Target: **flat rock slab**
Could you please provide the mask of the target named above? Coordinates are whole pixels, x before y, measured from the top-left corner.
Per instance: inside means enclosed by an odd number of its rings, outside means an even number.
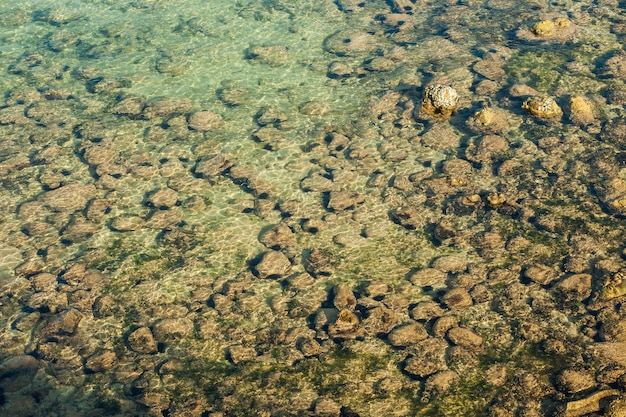
[[[51,209],[55,211],[72,212],[85,209],[87,203],[96,195],[96,189],[94,185],[90,184],[69,184],[47,192],[42,195],[42,202]]]

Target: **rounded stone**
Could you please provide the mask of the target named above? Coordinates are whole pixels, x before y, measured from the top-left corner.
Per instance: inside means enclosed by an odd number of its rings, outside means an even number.
[[[571,394],[583,391],[592,387],[596,384],[595,379],[587,373],[571,369],[567,369],[557,376],[556,381],[558,389],[562,392],[569,394]]]
[[[127,340],[129,347],[134,351],[138,353],[147,354],[157,353],[157,345],[155,340],[151,331],[148,327],[141,327],[129,333]]]
[[[347,285],[343,284],[339,284],[334,287],[333,292],[334,295],[333,300],[333,305],[339,310],[347,309],[354,310],[356,303],[356,298],[353,292]]]
[[[589,99],[583,96],[575,96],[570,98],[569,103],[569,112],[570,110],[569,118],[573,123],[584,126],[593,123],[595,119],[593,108],[593,105]]]
[[[188,118],[188,127],[194,130],[203,132],[217,129],[223,126],[224,122],[222,116],[216,113],[209,111],[199,111],[191,114]]]
[[[522,108],[526,110],[534,116],[544,119],[560,119],[563,114],[562,110],[552,97],[544,96],[534,96],[529,98],[523,103]]]
[[[104,350],[89,357],[85,363],[85,369],[91,372],[99,372],[107,370],[112,369],[117,361],[117,356],[114,351],[108,350]]]
[[[265,279],[270,278],[280,278],[288,274],[291,269],[291,263],[285,254],[279,251],[271,251],[263,254],[260,260],[254,268],[259,278]]]
[[[194,330],[194,326],[192,321],[186,318],[167,318],[157,321],[152,327],[152,331],[154,338],[157,342],[164,343],[171,342],[188,336],[192,334]]]
[[[10,358],[0,364],[0,389],[7,392],[15,392],[29,385],[35,376],[38,370],[39,362],[34,357],[27,355],[18,355]]]
[[[378,48],[377,38],[370,34],[362,30],[354,29],[349,29],[347,30],[338,32],[326,38],[324,42],[324,47],[326,51],[340,56],[350,56],[366,54],[373,51]]]
[[[445,360],[445,352],[449,345],[444,340],[433,338],[429,338],[419,343],[415,348],[415,355],[408,358],[404,367],[404,371],[411,375],[416,376],[420,378],[424,378],[428,376],[448,369]]]
[[[158,190],[152,194],[148,197],[147,202],[151,204],[154,208],[169,208],[175,206],[178,200],[178,194],[175,190],[166,187]]]
[[[249,361],[253,359],[257,356],[257,352],[253,347],[249,347],[240,345],[236,345],[229,347],[228,352],[230,360],[236,365],[243,362]]]
[[[465,328],[458,327],[454,327],[447,332],[447,336],[450,341],[456,345],[464,347],[470,349],[475,349],[479,347],[483,344],[483,338],[470,330]]]
[[[391,345],[395,347],[407,347],[427,338],[428,338],[428,334],[425,329],[424,326],[419,323],[402,324],[395,328],[389,333],[388,338]]]
[[[423,301],[419,303],[409,311],[410,317],[415,320],[420,320],[427,321],[432,319],[438,317],[442,316],[445,312],[443,308],[437,303],[433,301]]]
[[[421,112],[427,115],[442,117],[448,117],[454,113],[457,109],[459,99],[458,94],[454,88],[439,84],[434,84],[426,87],[424,90],[421,103]]]
[[[259,239],[260,242],[270,249],[279,249],[288,247],[296,244],[296,237],[293,231],[287,224],[280,223],[266,230],[261,232]]]
[[[555,269],[545,265],[541,264],[533,264],[528,267],[524,272],[524,276],[534,282],[538,283],[542,285],[547,285],[554,281],[554,280],[558,278],[558,274]]]
[[[434,261],[432,267],[443,272],[456,273],[466,270],[467,262],[465,258],[459,256],[451,255],[447,255],[438,258]]]
[[[463,288],[454,288],[446,293],[442,298],[442,300],[449,308],[453,309],[464,308],[472,306],[473,302],[472,298],[468,291]]]
[[[348,309],[340,310],[336,321],[328,326],[328,333],[331,338],[344,339],[355,339],[364,335],[364,329],[358,316]]]

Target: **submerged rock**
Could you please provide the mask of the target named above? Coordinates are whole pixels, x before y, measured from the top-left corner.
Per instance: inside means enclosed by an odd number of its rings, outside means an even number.
[[[222,116],[216,113],[209,111],[198,111],[189,115],[188,120],[188,126],[190,129],[203,132],[212,130],[217,129],[223,126],[224,122]]]
[[[286,223],[279,223],[266,230],[262,231],[259,237],[259,242],[266,246],[267,248],[277,250],[287,248],[296,244],[296,236],[292,229]]]
[[[86,360],[85,365],[85,369],[90,372],[99,372],[108,370],[113,368],[117,361],[117,355],[113,351],[105,349],[93,355]]]
[[[563,416],[567,417],[578,417],[602,411],[609,404],[610,399],[620,395],[620,391],[612,389],[607,389],[592,394],[582,399],[568,402],[565,404]]]
[[[419,342],[428,338],[428,334],[425,329],[424,326],[419,323],[408,323],[410,324],[405,324],[395,327],[388,335],[388,339],[390,344],[395,347],[407,347]]]
[[[595,118],[592,104],[590,100],[583,96],[575,96],[570,98],[569,103],[569,119],[574,123],[582,126],[590,124],[594,122]]]
[[[596,383],[593,377],[587,373],[571,369],[566,369],[560,374],[556,378],[557,387],[563,392],[569,394],[580,392],[588,389],[594,386]]]
[[[619,50],[605,62],[603,66],[600,70],[600,74],[606,77],[610,78],[614,78],[622,80],[626,80],[626,52],[622,50]]]
[[[251,47],[246,50],[246,58],[255,61],[272,66],[281,66],[287,63],[289,57],[287,47],[280,45],[269,45],[265,46],[255,46]]]
[[[95,196],[96,192],[95,186],[91,184],[69,184],[47,192],[42,197],[42,202],[52,210],[63,212],[72,212],[85,209],[89,200]]]
[[[259,278],[263,279],[270,278],[282,277],[289,273],[291,269],[291,263],[287,257],[281,251],[270,251],[265,253],[261,256],[260,261],[253,267]]]
[[[494,134],[502,132],[507,127],[508,123],[506,113],[502,110],[489,107],[485,107],[477,112],[467,120],[466,125],[472,132],[480,134]]]
[[[436,338],[429,338],[420,342],[415,347],[415,355],[408,358],[404,367],[404,371],[411,375],[423,378],[436,373],[440,371],[444,371],[448,369],[445,361],[445,352],[449,345],[443,340]]]
[[[192,101],[187,98],[163,97],[157,97],[148,101],[142,113],[144,118],[151,120],[152,119],[169,117],[185,113],[191,109],[192,105]]]
[[[333,304],[339,311],[346,309],[353,311],[356,305],[356,298],[353,292],[347,285],[343,284],[339,284],[333,288]]]
[[[365,196],[361,193],[357,192],[341,191],[332,191],[329,193],[329,197],[327,205],[326,204],[327,209],[334,211],[342,211],[353,208],[361,204],[365,201]]]
[[[364,336],[364,330],[361,324],[359,317],[349,309],[345,309],[340,311],[335,322],[328,326],[328,335],[334,339],[354,339]]]
[[[570,40],[576,35],[576,26],[568,19],[564,17],[558,17],[553,19],[544,19],[536,22],[529,27],[525,26],[522,27],[517,31],[516,36],[520,39],[532,42],[551,42],[562,43]]]
[[[431,398],[436,398],[443,394],[451,388],[453,384],[457,383],[459,380],[459,376],[456,372],[447,370],[449,371],[442,371],[434,374],[428,377],[424,385],[424,392],[422,396],[422,402],[428,402]]]
[[[257,352],[253,347],[249,347],[240,345],[236,345],[229,347],[228,352],[229,358],[232,362],[232,363],[236,365],[253,359],[257,356]]]
[[[157,352],[157,345],[155,340],[151,331],[148,327],[140,327],[133,331],[128,335],[127,342],[130,348],[134,351],[138,353],[147,354],[152,354]]]
[[[329,276],[335,271],[335,264],[329,252],[321,249],[315,248],[308,253],[304,258],[304,266],[306,271],[314,277],[321,276]]]
[[[560,119],[563,114],[562,110],[553,98],[546,96],[534,96],[529,98],[523,103],[522,108],[526,110],[533,115],[542,119]]]
[[[378,43],[377,38],[373,35],[364,31],[356,29],[347,29],[349,30],[340,31],[326,38],[324,42],[324,47],[326,51],[340,56],[346,56],[363,55],[372,52],[378,48]]]
[[[425,87],[421,101],[420,114],[429,116],[445,118],[449,117],[457,110],[459,98],[458,94],[454,88],[440,84],[436,84]]]
[[[38,360],[31,356],[27,355],[18,355],[10,358],[0,364],[0,389],[7,392],[15,392],[29,385],[37,373],[39,364]]]

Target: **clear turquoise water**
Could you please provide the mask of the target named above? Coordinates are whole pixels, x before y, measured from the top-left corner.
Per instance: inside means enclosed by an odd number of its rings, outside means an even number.
[[[2,412],[12,416],[129,415],[183,416],[432,415],[539,415],[597,392],[624,388],[601,371],[608,366],[626,366],[619,352],[626,337],[620,327],[621,313],[625,184],[622,121],[626,73],[608,62],[624,48],[623,5],[617,2],[373,1],[20,1],[5,0],[0,6],[0,144],[0,383]],[[436,83],[452,86],[460,95],[459,110],[449,119],[437,119],[418,113],[425,85]],[[341,282],[354,292],[360,337],[329,337],[329,325],[338,320],[333,288]],[[557,120],[542,120],[525,112],[513,86],[520,84],[554,98],[565,114]],[[153,117],[142,106],[130,116],[115,111],[120,102],[129,97],[152,104],[166,96],[188,104]],[[433,324],[440,317],[449,317],[483,339],[479,347],[467,346]],[[393,327],[418,322],[428,338],[397,347],[387,335]],[[468,122],[482,107],[502,111],[507,121],[495,132]],[[265,279],[259,265],[267,252],[282,252],[290,268]],[[578,392],[555,381],[570,367],[593,381]],[[431,373],[416,374],[407,363],[430,354],[444,364]],[[592,108],[591,121],[578,122],[568,100],[583,95]],[[266,244],[267,230],[278,224],[288,227],[287,243],[279,248]],[[202,109],[220,120],[204,132],[192,127],[190,116]],[[545,36],[535,35],[537,21],[567,18],[567,26]],[[209,174],[200,167],[217,154],[228,162]],[[555,278],[544,282],[527,270],[544,265]],[[413,309],[433,302],[441,310],[421,318]],[[132,342],[136,329],[147,329],[157,341]],[[501,135],[501,149],[487,148],[485,135]],[[174,193],[162,206],[154,202],[158,190]],[[394,3],[415,7],[411,14],[395,14]],[[444,296],[462,288],[470,303]],[[505,195],[505,205],[489,203],[495,191]],[[280,121],[262,122],[271,109]],[[334,207],[335,197],[354,199]],[[426,352],[431,341],[441,351]],[[311,253],[323,253],[317,265]]]

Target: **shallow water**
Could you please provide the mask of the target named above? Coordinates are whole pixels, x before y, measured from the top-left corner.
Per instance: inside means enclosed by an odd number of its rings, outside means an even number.
[[[5,97],[0,109],[0,323],[0,405],[3,414],[15,416],[59,415],[249,416],[622,415],[626,348],[623,219],[626,213],[625,33],[624,4],[609,0],[560,2],[491,0],[481,1],[175,1],[6,1],[0,4],[0,85]],[[459,98],[449,110],[429,109],[428,97],[435,85],[453,88]]]

